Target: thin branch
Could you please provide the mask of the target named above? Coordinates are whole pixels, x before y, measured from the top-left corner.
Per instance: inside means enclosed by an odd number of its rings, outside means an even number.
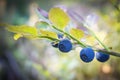
[[[81,42],[72,36],[68,33],[62,30],[61,30],[54,26],[52,26],[53,28],[63,33],[68,36],[72,39],[76,41],[81,47],[86,47],[86,44]]]
[[[104,50],[99,49],[95,51],[101,52],[112,55],[118,57],[120,57],[120,53],[117,52]]]

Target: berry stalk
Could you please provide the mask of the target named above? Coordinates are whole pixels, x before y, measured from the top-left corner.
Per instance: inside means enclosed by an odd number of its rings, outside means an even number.
[[[40,38],[44,38],[54,41],[61,41],[58,39],[47,36],[37,36]]]
[[[112,55],[118,57],[120,57],[120,53],[117,52],[104,50],[99,49],[95,51],[101,52]]]
[[[86,44],[83,43],[78,40],[69,34],[60,29],[56,28],[58,27],[52,26],[53,28],[63,33],[68,36],[72,39],[76,41],[80,46],[84,48],[85,47],[87,47]]]

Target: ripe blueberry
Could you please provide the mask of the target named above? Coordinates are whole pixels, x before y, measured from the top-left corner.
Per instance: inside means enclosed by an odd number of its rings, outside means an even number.
[[[63,38],[63,34],[57,34],[57,35],[59,39],[62,38]]]
[[[72,49],[72,45],[71,41],[68,40],[68,39],[64,39],[60,41],[58,45],[59,50],[62,52],[68,52]]]
[[[51,44],[53,47],[58,48],[58,43],[52,42]]]
[[[93,49],[89,47],[85,48],[83,48],[80,52],[80,58],[83,60],[81,61],[87,62],[91,62],[94,58],[95,55]]]
[[[96,55],[96,59],[101,62],[104,62],[108,60],[110,56],[109,54],[106,54],[102,52],[97,52]]]

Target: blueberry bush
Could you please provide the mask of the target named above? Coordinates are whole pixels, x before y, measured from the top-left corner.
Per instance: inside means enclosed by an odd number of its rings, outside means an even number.
[[[119,57],[120,53],[120,36],[119,38],[120,32],[120,0],[0,0],[0,58],[0,80],[120,80],[120,59]]]
[[[3,24],[6,25],[6,30],[10,31],[11,32],[15,33],[13,38],[16,40],[17,40],[22,37],[24,37],[30,39],[47,39],[51,42],[51,46],[52,46],[59,49],[59,51],[64,52],[62,53],[67,53],[73,50],[77,47],[81,47],[82,49],[83,50],[79,51],[81,60],[85,62],[91,62],[94,58],[95,56],[98,61],[103,62],[107,61],[110,57],[110,55],[113,56],[120,57],[120,54],[114,51],[111,51],[111,48],[110,48],[103,43],[98,37],[95,33],[90,27],[89,23],[86,22],[83,18],[73,11],[68,11],[68,12],[59,7],[54,7],[50,9],[48,13],[47,12],[43,14],[43,13],[40,12],[45,10],[39,9],[41,8],[35,9],[35,10],[40,19],[40,20],[35,23],[34,26],[24,25],[13,25]],[[91,45],[88,43],[84,42],[84,40],[88,40],[87,39],[86,35],[87,36],[95,38],[92,40],[97,41],[99,48],[94,46],[95,45]],[[85,28],[87,30],[87,34],[84,30],[76,28],[72,25],[75,24],[72,20],[73,18],[81,22],[80,23],[78,23],[83,25],[82,28]],[[44,15],[45,14],[47,15]]]

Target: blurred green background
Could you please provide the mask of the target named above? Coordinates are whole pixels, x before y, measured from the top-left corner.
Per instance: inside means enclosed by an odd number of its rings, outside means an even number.
[[[79,55],[80,50],[79,48],[74,51],[72,51],[68,53],[62,53],[58,50],[52,47],[51,46],[49,41],[43,40],[30,40],[23,38],[18,39],[20,40],[15,41],[13,38],[13,34],[9,32],[4,29],[4,26],[0,26],[0,80],[120,80],[120,58],[118,57],[111,56],[110,60],[104,63],[100,63],[95,59],[90,63],[85,63],[80,60]],[[51,8],[55,6],[60,6],[65,7],[65,5],[68,9],[76,12],[84,18],[91,26],[91,27],[94,31],[99,37],[108,47],[112,47],[112,50],[115,51],[120,52],[120,36],[119,38],[120,32],[120,1],[118,0],[0,0],[0,23],[7,23],[15,25],[19,25],[23,24],[34,25],[35,22],[39,19],[36,14],[34,10],[34,7],[39,7],[44,10],[47,11]],[[98,46],[93,43],[91,42],[92,45],[96,46]],[[76,21],[74,21],[78,23],[80,22]]]

